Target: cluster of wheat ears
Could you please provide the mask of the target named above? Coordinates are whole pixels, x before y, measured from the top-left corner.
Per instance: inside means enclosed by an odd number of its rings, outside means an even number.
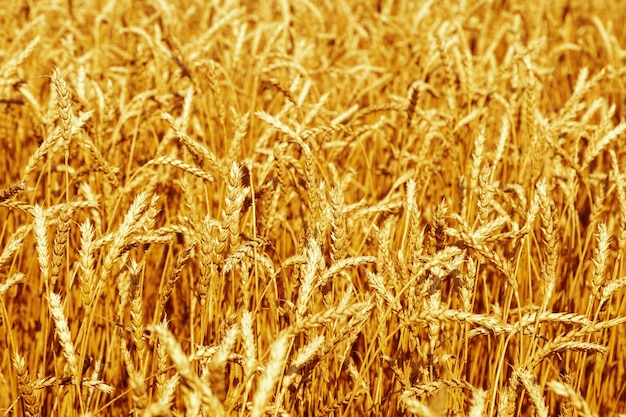
[[[39,416],[467,416],[605,416],[626,413],[626,146],[626,50],[626,11],[619,2],[578,0],[270,1],[3,0],[0,52],[0,415]]]

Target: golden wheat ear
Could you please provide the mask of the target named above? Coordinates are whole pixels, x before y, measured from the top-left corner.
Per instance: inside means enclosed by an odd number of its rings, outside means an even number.
[[[8,200],[12,198],[22,191],[26,190],[26,184],[23,182],[17,182],[19,183],[12,184],[7,187],[0,190],[0,203]]]

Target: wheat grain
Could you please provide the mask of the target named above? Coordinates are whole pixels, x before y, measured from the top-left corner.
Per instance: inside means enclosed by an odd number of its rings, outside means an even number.
[[[66,252],[66,247],[68,239],[72,209],[71,207],[65,207],[61,212],[59,219],[59,225],[54,236],[52,248],[53,248],[51,270],[51,287],[54,288],[59,277],[64,256]]]
[[[143,413],[148,404],[148,401],[145,382],[143,377],[133,362],[125,340],[121,337],[120,342],[120,348],[122,352],[122,355],[126,370],[129,376],[129,384],[132,390],[133,412],[138,414]]]
[[[408,397],[403,397],[402,399],[403,403],[408,411],[417,415],[421,417],[438,417],[438,413],[437,413],[429,407],[421,402],[414,398]]]
[[[41,41],[41,36],[37,35],[17,54],[9,60],[4,62],[2,67],[0,79],[4,79],[16,74],[18,68],[28,57],[32,55],[37,47]]]
[[[509,380],[507,385],[501,390],[498,403],[498,416],[504,416],[509,417],[514,415],[515,411],[516,402],[518,398],[517,392],[519,387],[519,380],[518,376],[515,372]]]
[[[40,270],[42,274],[41,285],[40,287],[45,285],[48,289],[50,272],[50,259],[46,223],[46,217],[44,211],[39,205],[35,205],[33,212],[35,223],[34,228],[37,244],[37,254]]]
[[[591,285],[592,295],[597,299],[599,299],[601,295],[601,291],[605,284],[605,275],[609,258],[610,235],[605,224],[603,223],[598,224],[596,239],[597,239],[597,246],[594,252],[594,256],[592,260],[594,267],[594,269],[590,284]]]
[[[225,400],[228,392],[228,387],[226,363],[229,355],[232,351],[237,338],[241,332],[241,328],[237,323],[228,329],[225,336],[221,342],[217,350],[213,356],[208,366],[209,378],[208,378],[211,389],[223,404]]]
[[[199,246],[199,252],[200,258],[199,262],[200,274],[197,290],[202,305],[204,305],[208,292],[209,284],[212,278],[216,278],[217,272],[216,263],[219,262],[219,256],[222,252],[217,252],[216,243],[217,245],[217,240],[214,236],[213,230],[219,229],[220,225],[210,224],[208,217],[203,223],[198,238],[200,243]]]
[[[283,370],[284,363],[288,354],[288,333],[284,333],[279,338],[274,341],[270,347],[270,357],[264,374],[258,384],[257,390],[254,395],[250,417],[259,417],[264,414],[272,392],[278,381]],[[274,406],[279,407],[280,403]]]
[[[56,100],[58,107],[58,115],[60,122],[61,131],[60,132],[64,147],[67,155],[70,139],[71,141],[71,126],[73,122],[73,115],[71,107],[69,91],[65,80],[58,69],[57,67],[52,74],[52,82],[56,96]],[[67,156],[66,158],[66,164],[67,162]]]
[[[98,358],[95,362],[90,378],[91,383],[87,385],[87,394],[85,400],[85,404],[90,404],[97,392],[98,391],[110,394],[113,393],[113,388],[102,381],[100,381],[102,370],[103,372],[103,362],[102,358]],[[85,379],[83,377],[83,382]]]
[[[154,322],[155,322],[161,318],[161,316],[178,280],[180,279],[183,272],[183,269],[188,260],[192,258],[194,249],[196,242],[194,239],[190,239],[185,242],[183,247],[178,254],[174,268],[173,268],[170,276],[168,276],[166,281],[160,286],[159,295],[158,306],[155,310]]]
[[[587,353],[599,353],[603,354],[607,352],[607,347],[594,343],[571,341],[554,340],[549,342],[536,352],[533,356],[532,361],[528,364],[528,369],[533,369],[542,361],[550,355],[557,354],[563,351],[579,351]]]
[[[78,366],[78,360],[69,328],[67,319],[64,314],[60,295],[51,292],[48,296],[48,306],[56,328],[56,333],[63,350],[63,354],[68,364],[72,376],[77,382],[80,377],[80,372]]]
[[[300,319],[305,315],[306,310],[314,289],[318,286],[320,280],[319,276],[323,261],[321,249],[317,243],[313,239],[309,239],[305,254],[306,259],[302,267],[302,275],[301,282],[298,293],[298,298],[296,304],[296,308],[297,318]]]
[[[131,258],[128,268],[130,277],[130,312],[132,339],[137,351],[137,359],[140,372],[147,366],[141,362],[147,357],[147,347],[143,337],[145,328],[143,322],[143,284],[142,274],[143,266],[138,263],[135,259]],[[145,408],[146,404],[142,406]]]
[[[236,113],[234,109],[230,109],[233,114],[234,124],[236,126],[236,130],[232,140],[229,147],[227,158],[230,161],[235,161],[239,158],[243,157],[242,152],[242,143],[248,134],[250,125],[249,114],[248,112],[240,116]]]
[[[542,304],[542,310],[544,311],[548,308],[556,283],[557,278],[558,246],[558,236],[555,231],[556,227],[555,225],[556,221],[554,211],[554,201],[548,197],[548,191],[546,181],[541,181],[537,186],[537,192],[539,196],[539,212],[541,219],[541,224],[545,256],[545,260],[542,266],[542,273],[544,284],[544,294]]]
[[[331,188],[329,194],[330,206],[331,210],[330,233],[331,244],[330,249],[330,256],[333,263],[343,258],[347,252],[350,241],[346,228],[346,222],[343,212],[344,204],[344,199],[340,189],[336,186]]]
[[[92,304],[96,293],[98,283],[95,271],[95,259],[94,255],[95,251],[94,243],[95,235],[95,231],[93,226],[89,220],[80,225],[81,237],[81,245],[79,251],[80,259],[78,276],[81,286],[81,296],[83,305],[88,315],[91,311]]]
[[[470,409],[468,413],[469,417],[482,417],[485,412],[486,401],[487,397],[487,393],[483,390],[475,390],[472,396],[472,400]]]
[[[5,244],[1,254],[0,255],[0,267],[5,266],[9,261],[19,250],[22,246],[27,233],[29,232],[29,226],[20,226],[11,236],[8,242]]]
[[[0,190],[0,204],[10,199],[26,189],[26,185],[23,181],[18,183],[12,184],[10,186]]]
[[[215,180],[213,176],[206,172],[201,169],[169,156],[161,156],[148,161],[146,165],[167,165],[175,167],[191,174],[206,181],[211,182]]]
[[[240,228],[241,214],[245,198],[247,193],[242,184],[242,168],[237,165],[237,163],[232,163],[229,173],[228,188],[225,199],[225,207],[223,212],[222,221],[218,238],[218,244],[217,248],[218,252],[223,253],[230,251],[226,246],[229,244],[231,248],[239,246],[240,234]]]
[[[255,372],[257,364],[257,345],[255,341],[253,325],[253,316],[248,310],[242,312],[241,321],[241,328],[244,353],[244,363],[243,361],[244,379],[247,381],[245,385],[245,391],[242,397],[247,398],[252,388],[252,378]]]
[[[225,106],[223,100],[223,95],[220,84],[217,79],[217,68],[218,64],[213,60],[210,59],[203,64],[206,68],[210,87],[213,93],[214,99],[217,105],[218,114],[220,123],[222,127],[226,128],[226,115]]]
[[[35,417],[40,415],[40,409],[39,402],[35,393],[25,361],[19,354],[16,353],[12,361],[18,380],[18,388],[20,393],[20,397],[23,405],[24,415]]]
[[[287,136],[291,139],[295,139],[299,137],[293,129],[276,118],[267,113],[263,111],[259,111],[255,113],[257,117],[269,125],[273,127]]]
[[[548,417],[548,409],[545,403],[545,400],[542,394],[542,390],[537,384],[534,377],[527,369],[521,369],[516,371],[521,382],[529,396],[534,407],[536,415],[540,417]]]
[[[152,403],[143,412],[142,416],[149,417],[169,417],[173,415],[168,406],[160,403]]]
[[[557,381],[548,381],[547,388],[552,391],[561,396],[565,397],[572,406],[584,417],[593,417],[598,415],[591,412],[590,407],[581,395],[574,390],[570,385]]]
[[[0,296],[1,296],[8,292],[13,287],[18,283],[22,282],[26,276],[22,273],[17,273],[8,278],[5,282],[0,284]]]
[[[199,401],[207,406],[218,416],[225,416],[226,412],[222,403],[216,397],[208,385],[193,373],[189,360],[174,337],[163,324],[159,325],[151,325],[147,329],[155,333],[164,344],[166,350],[184,384],[188,391],[187,400],[191,400],[194,408],[199,408],[200,404],[195,403]]]

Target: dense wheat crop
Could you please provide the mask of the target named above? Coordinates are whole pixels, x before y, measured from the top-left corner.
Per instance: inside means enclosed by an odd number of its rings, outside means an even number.
[[[0,385],[1,415],[38,416],[462,416],[606,416],[626,413],[626,90],[626,10],[621,2],[572,0],[380,1],[16,0],[0,4]]]

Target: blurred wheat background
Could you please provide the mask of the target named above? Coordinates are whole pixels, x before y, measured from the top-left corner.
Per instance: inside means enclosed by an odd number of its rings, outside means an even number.
[[[526,416],[608,416],[626,413],[626,146],[626,49],[626,9],[623,2],[570,0],[379,1],[17,0],[0,4],[0,384],[0,414],[24,416]]]

